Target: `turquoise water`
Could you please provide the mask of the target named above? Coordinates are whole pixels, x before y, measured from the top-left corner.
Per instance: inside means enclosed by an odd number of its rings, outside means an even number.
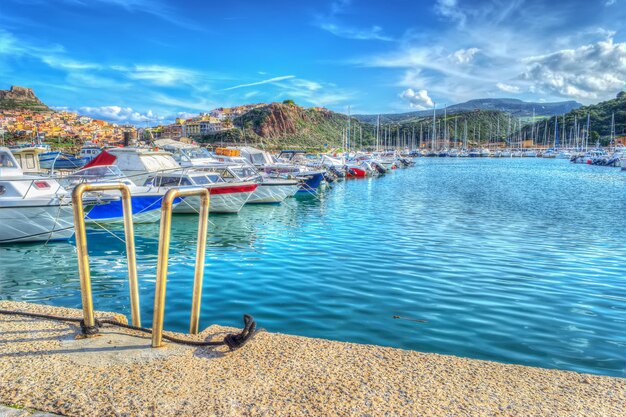
[[[362,343],[369,343],[490,360],[626,377],[626,280],[624,273],[626,218],[626,174],[611,168],[577,165],[561,160],[523,159],[419,159],[414,168],[394,172],[384,178],[346,181],[330,188],[319,198],[295,198],[279,206],[246,206],[239,215],[210,216],[201,327],[216,323],[240,327],[242,312],[254,315],[260,326],[272,331]],[[71,243],[0,247],[0,298],[81,307],[74,247]],[[187,331],[194,262],[197,217],[175,216],[172,242],[165,325],[167,329]],[[105,232],[91,231],[89,237],[96,309],[129,312],[124,244]],[[158,230],[156,225],[136,225],[143,325],[151,324]]]

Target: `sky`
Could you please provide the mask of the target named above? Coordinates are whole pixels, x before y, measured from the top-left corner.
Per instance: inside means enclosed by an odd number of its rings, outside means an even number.
[[[609,99],[626,87],[626,0],[438,0],[432,1],[390,0],[244,1],[92,0],[0,0],[0,90],[15,85],[30,87],[48,105],[115,122],[152,125],[220,107],[291,99],[302,106],[320,106],[346,113],[393,113],[441,107],[477,98],[513,97],[529,101],[575,100],[587,105]]]

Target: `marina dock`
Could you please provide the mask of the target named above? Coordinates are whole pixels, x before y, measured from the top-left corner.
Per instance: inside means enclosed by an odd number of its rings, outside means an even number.
[[[411,416],[508,415],[541,416],[626,416],[626,383],[624,379],[513,365],[369,345],[362,345],[271,333],[262,331],[239,350],[198,348],[167,343],[164,348],[150,349],[150,338],[130,330],[104,327],[96,338],[77,339],[80,329],[77,324],[18,316],[0,315],[0,403],[65,415],[104,416],[136,415],[201,416],[225,415],[232,416]],[[1,300],[0,309],[81,318],[80,310]],[[196,336],[178,335],[193,340],[210,340],[221,337],[233,329],[212,325]],[[97,318],[110,317],[125,323],[126,317],[109,313],[96,313]]]

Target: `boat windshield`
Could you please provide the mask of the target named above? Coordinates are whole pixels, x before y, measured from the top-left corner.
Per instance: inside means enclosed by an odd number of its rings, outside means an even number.
[[[5,152],[1,152],[3,153],[0,153],[0,168],[17,168],[17,167],[12,156]]]
[[[211,158],[211,154],[204,148],[184,148],[180,150],[184,155],[191,159],[198,159]]]
[[[126,178],[122,172],[117,166],[111,165],[105,166],[96,166],[79,170],[67,177],[67,180],[72,181],[77,181],[92,182],[97,181],[114,179],[121,178]]]
[[[248,167],[230,167],[230,169],[234,174],[240,178],[245,178],[254,177],[258,176],[257,172],[254,168]]]
[[[193,185],[190,179],[186,177],[182,176],[163,176],[159,175],[159,176],[154,177],[147,180],[145,185],[151,185],[159,187],[164,186],[162,187],[181,186],[188,186]]]
[[[194,176],[193,178],[194,182],[198,185],[204,185],[214,183],[224,182],[224,179],[218,174],[208,174],[206,175],[202,175]]]

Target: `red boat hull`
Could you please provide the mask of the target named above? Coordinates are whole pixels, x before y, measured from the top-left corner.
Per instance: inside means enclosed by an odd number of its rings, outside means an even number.
[[[363,178],[367,176],[367,172],[363,169],[359,168],[348,168],[346,172],[346,177],[349,178]]]

